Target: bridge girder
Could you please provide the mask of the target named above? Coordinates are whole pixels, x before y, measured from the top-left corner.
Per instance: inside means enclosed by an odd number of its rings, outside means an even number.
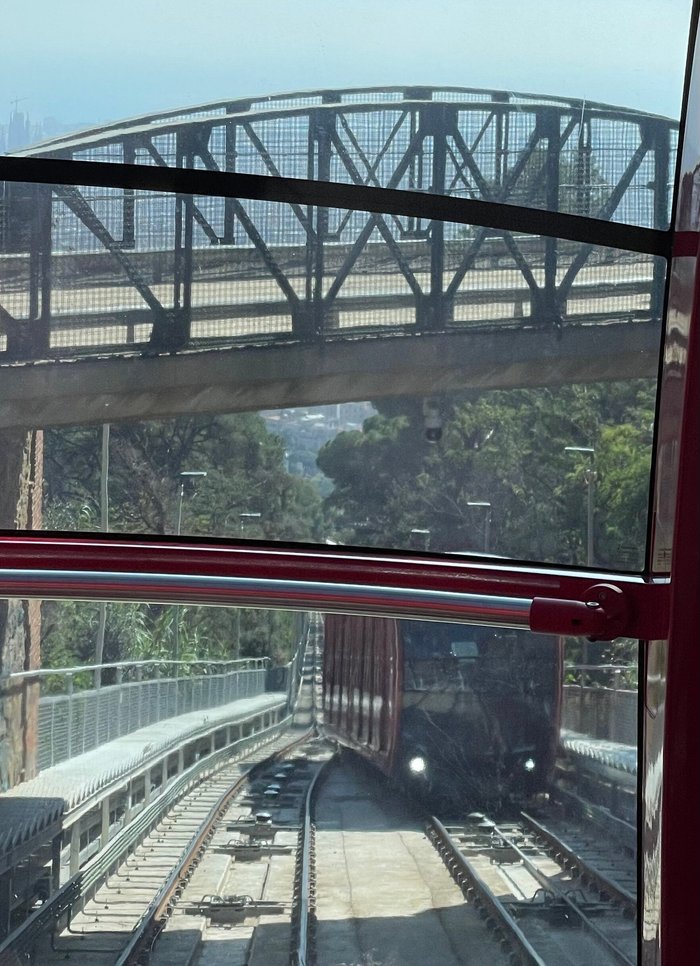
[[[243,348],[209,349],[172,356],[84,359],[39,366],[17,366],[3,370],[0,404],[0,429],[41,427],[165,418],[183,414],[237,412],[451,392],[463,389],[495,390],[656,377],[661,327],[656,322],[614,323],[569,327],[561,338],[548,330],[527,328],[403,337],[340,340],[330,344],[294,343]]]
[[[356,333],[380,326],[389,334],[448,331],[454,322],[483,322],[484,318],[455,315],[455,307],[483,287],[476,276],[491,268],[494,289],[520,289],[513,312],[557,330],[581,319],[569,311],[584,273],[608,264],[613,284],[621,257],[587,244],[564,244],[552,236],[536,241],[515,232],[457,225],[413,215],[385,215],[307,205],[188,195],[165,196],[126,188],[82,188],[74,185],[15,187],[6,194],[4,248],[16,267],[7,296],[0,299],[0,318],[6,333],[5,360],[43,360],[109,349],[110,354],[190,350],[204,344],[241,342],[241,331],[200,334],[198,312],[216,316],[218,292],[242,269],[251,287],[267,292],[259,301],[277,303],[276,326],[248,325],[251,343],[263,335],[314,343],[336,333],[341,314]],[[26,156],[96,161],[314,179],[364,187],[393,188],[619,220],[665,230],[669,215],[669,169],[677,135],[674,121],[599,104],[502,92],[415,87],[315,92],[216,103],[122,122],[51,141],[22,153]],[[604,305],[609,289],[591,312],[605,318],[659,318],[663,299],[664,265],[658,260],[643,267],[643,299],[622,304],[617,315]],[[385,309],[372,300],[380,264],[407,308],[398,324],[375,321]],[[220,254],[218,275],[211,274],[212,254]],[[103,333],[116,325],[121,338],[111,340]],[[368,299],[364,312],[357,311],[357,294]],[[107,288],[118,301],[109,306]]]

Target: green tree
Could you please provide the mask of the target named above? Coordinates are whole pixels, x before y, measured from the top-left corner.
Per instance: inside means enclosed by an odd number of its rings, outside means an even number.
[[[433,550],[482,552],[486,522],[484,508],[472,504],[490,501],[492,518],[490,551],[516,558],[575,563],[585,563],[586,503],[583,462],[564,449],[571,445],[595,446],[597,452],[596,515],[595,553],[599,565],[640,567],[640,555],[649,481],[651,386],[639,383],[459,394],[443,402],[444,430],[438,446],[425,441],[421,402],[416,399],[377,403],[379,414],[366,421],[362,432],[344,433],[321,449],[317,463],[335,484],[326,504],[339,537],[356,543],[388,547],[413,546],[411,530],[428,530]]]
[[[310,482],[291,476],[285,469],[283,441],[267,431],[264,421],[256,414],[186,417],[160,422],[113,425],[110,443],[110,530],[119,532],[169,534],[176,533],[182,470],[201,470],[208,474],[182,500],[182,533],[299,541],[320,539],[324,529],[321,499]],[[47,431],[45,467],[45,527],[57,530],[99,530],[100,452],[101,427]],[[294,643],[291,618],[246,610],[239,617],[233,608],[179,608],[180,655],[184,658],[230,658],[236,649],[239,630],[242,655],[288,654]],[[106,662],[129,658],[164,658],[171,656],[176,609],[158,604],[127,605],[109,604],[104,656]],[[97,630],[98,604],[46,602],[44,606],[43,661],[55,667],[92,661]]]

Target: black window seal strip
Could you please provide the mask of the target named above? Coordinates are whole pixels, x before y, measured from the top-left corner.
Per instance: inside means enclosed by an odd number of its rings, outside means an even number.
[[[237,198],[388,214],[484,227],[496,231],[527,233],[655,256],[670,259],[673,232],[536,209],[420,192],[302,179],[220,172],[198,169],[54,159],[19,158],[5,156],[0,158],[0,180],[7,182],[137,189],[168,193]]]

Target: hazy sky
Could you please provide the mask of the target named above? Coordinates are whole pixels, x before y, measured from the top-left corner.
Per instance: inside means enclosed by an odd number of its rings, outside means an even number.
[[[582,97],[677,116],[686,52],[690,0],[319,0],[9,0],[4,5],[0,38],[0,124],[6,120],[14,97],[35,121],[49,115],[63,122],[94,122],[222,98],[311,88],[422,83],[496,88]]]

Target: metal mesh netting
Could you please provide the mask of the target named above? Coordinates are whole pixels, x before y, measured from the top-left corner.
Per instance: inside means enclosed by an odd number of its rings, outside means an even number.
[[[392,329],[443,331],[455,326],[549,326],[659,318],[665,269],[661,259],[602,247],[403,216],[371,215],[366,212],[203,196],[179,196],[119,189],[58,186],[43,192],[38,201],[45,206],[43,244],[51,253],[41,261],[45,275],[31,269],[36,233],[11,230],[18,250],[5,253],[1,302],[11,317],[49,333],[49,354],[86,353],[108,347],[129,350],[160,338],[176,346],[324,335]],[[15,186],[17,211],[22,213],[24,198],[38,202],[33,186]]]
[[[578,734],[633,746],[637,744],[638,730],[637,722],[638,712],[638,693],[633,690],[614,690],[602,687],[581,687],[569,685],[563,687],[562,726]]]
[[[490,91],[419,88],[316,92],[231,103],[228,115],[220,103],[170,117],[137,119],[103,133],[84,132],[73,141],[60,140],[61,150],[76,159],[201,168],[402,188],[541,208],[663,229],[668,227],[672,173],[677,143],[677,123],[665,119],[584,102]],[[51,154],[50,142],[34,153]]]
[[[37,764],[40,771],[141,728],[177,715],[215,707],[262,693],[265,688],[265,670],[246,670],[181,679],[168,678],[139,682],[130,682],[67,695],[41,697],[39,705]]]

